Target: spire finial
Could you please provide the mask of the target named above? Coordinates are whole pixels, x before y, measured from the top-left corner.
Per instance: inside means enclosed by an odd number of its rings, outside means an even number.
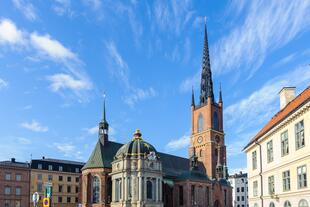
[[[219,103],[222,103],[222,90],[221,83],[220,81],[219,88]]]
[[[140,130],[138,129],[137,128],[134,134],[134,140],[139,140],[137,139],[141,140],[142,139],[142,135]]]
[[[106,95],[104,92],[103,97],[103,121],[106,122],[106,112],[105,103],[106,99]]]
[[[191,106],[194,106],[195,108],[195,103],[194,90],[193,85],[192,87],[192,101]]]

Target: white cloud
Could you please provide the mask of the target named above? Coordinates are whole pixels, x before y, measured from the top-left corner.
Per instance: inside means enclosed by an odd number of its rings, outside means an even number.
[[[8,82],[0,78],[0,90],[4,88],[8,87]]]
[[[97,134],[99,129],[98,126],[93,126],[95,127],[87,128],[83,129],[86,130],[89,134],[94,135],[92,134]]]
[[[247,167],[240,167],[242,168],[237,168],[229,169],[229,175],[239,174],[240,172],[245,173],[247,173]]]
[[[74,79],[73,77],[67,74],[59,73],[61,74],[55,74],[47,77],[47,78],[51,83],[50,88],[53,92],[57,92],[62,89],[69,89],[77,93],[81,90],[87,90],[91,89],[91,85],[87,81],[83,80]]]
[[[12,0],[15,7],[29,20],[33,21],[37,19],[37,17],[34,6],[29,2],[26,0]]]
[[[23,137],[19,137],[18,140],[19,144],[26,145],[32,144],[30,143],[32,142],[28,139]]]
[[[125,103],[132,107],[134,107],[134,105],[140,101],[150,98],[154,97],[156,96],[156,92],[152,87],[148,89],[144,89],[136,88],[132,90],[132,93],[124,98]]]
[[[44,126],[38,122],[34,120],[31,121],[33,122],[27,122],[21,123],[21,126],[26,129],[28,129],[35,132],[46,132],[48,131],[48,127],[46,126]]]
[[[71,143],[53,143],[53,145],[59,152],[63,153],[63,154],[65,157],[74,158],[81,160],[82,158],[81,153],[82,155],[81,151],[78,150],[76,146]]]
[[[183,149],[189,146],[190,142],[190,139],[188,135],[185,135],[177,139],[172,140],[169,142],[168,143],[165,147],[165,151],[172,152],[170,151],[175,151],[181,149]]]
[[[55,60],[61,60],[74,59],[76,58],[75,54],[65,47],[58,41],[54,39],[52,39],[50,35],[46,34],[47,35],[40,35],[36,33],[32,33],[30,36],[30,38],[31,42],[36,49],[46,55]]]
[[[102,2],[101,0],[83,0],[83,1],[86,5],[90,7],[94,10],[97,10],[101,8]]]
[[[53,10],[57,15],[62,16],[66,14],[67,15],[70,17],[72,17],[76,14],[74,13],[76,12],[72,11],[71,6],[71,0],[54,0],[55,4],[52,7]]]
[[[215,43],[211,49],[212,53],[214,70],[219,73],[224,73],[236,70],[246,70],[245,74],[248,74],[249,79],[259,67],[263,64],[268,53],[284,46],[308,28],[310,24],[310,13],[308,12],[310,8],[310,1],[292,1],[288,2],[278,1],[264,1],[254,0],[249,7],[244,23],[232,29],[232,31]]]
[[[13,44],[11,45],[18,44],[23,44],[25,40],[24,39],[24,35],[22,31],[17,28],[15,24],[11,20],[7,19],[1,19],[0,22],[0,44]]]

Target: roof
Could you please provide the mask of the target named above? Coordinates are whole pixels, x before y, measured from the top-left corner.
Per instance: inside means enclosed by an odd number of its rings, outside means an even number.
[[[25,162],[19,162],[13,161],[15,162],[9,161],[1,161],[0,164],[0,166],[11,167],[27,168],[29,168],[29,163]]]
[[[228,177],[230,178],[240,178],[247,177],[247,173],[237,173],[235,174]]]
[[[244,150],[268,132],[277,125],[282,122],[282,121],[293,113],[306,103],[310,101],[310,86],[307,87],[307,88],[294,99],[290,102],[281,110],[273,116],[269,122],[256,134],[244,148],[243,150]]]
[[[117,152],[123,145],[123,144],[118,143],[110,141],[106,141],[104,145],[102,144],[100,140],[99,139],[89,159],[82,169],[83,170],[91,168],[111,168],[112,166],[111,164]]]
[[[56,163],[63,164],[78,165],[86,165],[84,164],[86,163],[82,162],[67,160],[56,159],[50,158],[44,158],[40,159],[34,159],[31,161],[43,161]]]

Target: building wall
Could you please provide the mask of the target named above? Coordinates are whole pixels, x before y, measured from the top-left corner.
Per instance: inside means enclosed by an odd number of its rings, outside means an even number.
[[[292,206],[298,206],[299,199],[306,199],[310,207],[310,201],[309,197],[310,193],[310,138],[309,140],[310,132],[310,103],[307,103],[285,119],[273,129],[262,137],[259,142],[262,151],[261,156],[258,144],[253,144],[246,150],[247,158],[249,189],[249,205],[252,207],[256,203],[260,206],[262,206],[260,197],[261,195],[265,206],[269,206],[270,202],[274,202],[276,206],[283,206],[284,202],[288,200],[291,202]],[[296,150],[295,124],[302,120],[304,121],[304,127],[305,147]],[[305,165],[307,169],[307,187],[298,190],[297,181],[297,167]],[[281,153],[281,134],[287,130],[288,132],[289,154],[284,156]],[[283,191],[282,173],[288,169],[290,173],[290,191]],[[275,186],[275,191],[274,195],[269,195],[268,184],[268,176],[274,176]],[[268,162],[267,155],[267,143],[272,140],[273,144],[273,161]],[[257,151],[257,170],[252,170],[252,152]],[[253,182],[258,180],[258,196],[253,196]],[[262,185],[261,185],[260,169],[260,160],[262,165]],[[261,191],[261,187],[262,186],[262,192]]]
[[[5,207],[5,203],[8,202],[10,207],[14,207],[19,205],[18,204],[19,202],[21,207],[29,207],[29,180],[30,172],[29,168],[24,168],[14,167],[10,166],[0,165],[0,205],[1,207]],[[5,192],[5,187],[10,187],[11,190],[10,195],[6,195]],[[11,174],[11,178],[10,180],[6,180],[5,178],[5,174]],[[21,191],[20,195],[16,195],[16,188],[20,188],[22,190]],[[16,175],[20,175],[21,176],[21,180],[20,181],[16,180]]]
[[[39,207],[43,206],[42,205],[42,200],[44,196],[44,186],[47,182],[51,182],[53,187],[52,198],[52,202],[54,205],[54,207],[75,207],[78,203],[79,192],[80,188],[79,183],[79,179],[80,173],[76,173],[62,172],[42,170],[36,169],[31,169],[31,189],[30,187],[31,196],[34,192],[38,192],[41,198],[39,203]],[[52,181],[48,181],[48,176],[52,176]],[[38,185],[42,184],[42,190],[38,189]],[[62,186],[62,192],[59,192],[59,186]],[[71,189],[71,192],[68,192],[68,185]],[[62,197],[62,202],[59,202],[59,197]],[[62,181],[58,178],[62,175]],[[66,202],[68,198],[70,198],[70,202]],[[71,178],[71,181],[68,181],[68,178]],[[33,206],[32,200],[30,205]],[[42,179],[39,177],[42,176]]]
[[[230,176],[229,180],[232,186],[232,202],[234,207],[247,207],[248,203],[248,185],[247,176],[246,176],[243,174],[234,176]]]

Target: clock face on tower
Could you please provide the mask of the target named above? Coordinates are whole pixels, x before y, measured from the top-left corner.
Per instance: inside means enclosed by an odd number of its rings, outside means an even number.
[[[200,135],[197,140],[198,143],[201,143],[202,141],[202,137]]]

